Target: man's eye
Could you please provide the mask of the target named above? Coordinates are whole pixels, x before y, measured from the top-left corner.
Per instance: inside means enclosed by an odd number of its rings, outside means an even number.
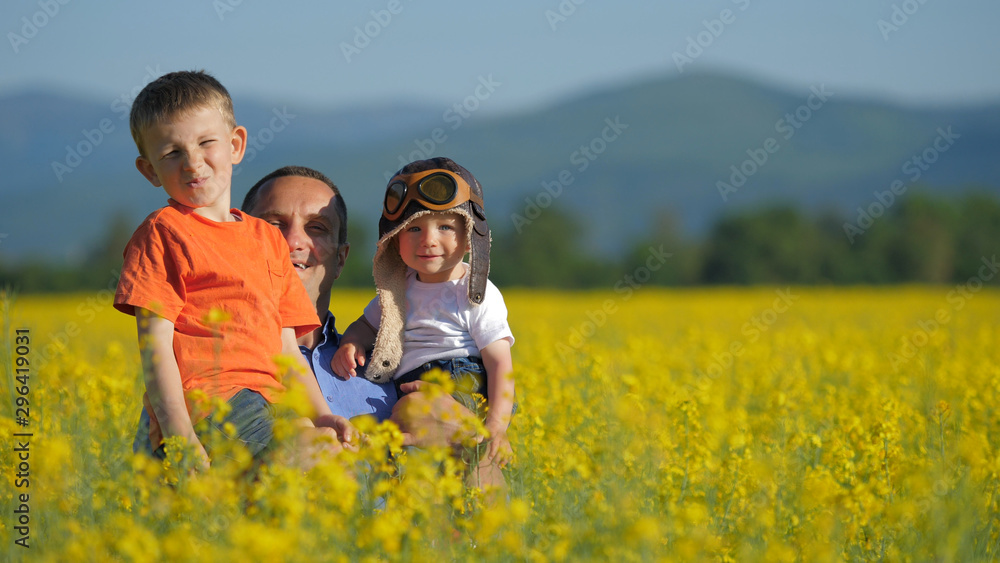
[[[269,221],[268,223],[280,229],[283,228],[283,223],[282,223],[279,221]]]
[[[215,139],[210,139],[200,142],[201,146],[206,146],[211,144],[215,142],[217,140]]]

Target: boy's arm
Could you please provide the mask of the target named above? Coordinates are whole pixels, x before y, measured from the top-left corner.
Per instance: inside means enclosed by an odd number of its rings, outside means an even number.
[[[510,456],[510,447],[506,437],[506,433],[512,414],[515,386],[512,374],[513,370],[509,340],[503,338],[488,345],[480,350],[487,375],[487,391],[489,398],[488,412],[485,422],[485,427],[490,433],[490,445],[487,455],[488,460],[499,454],[504,458]],[[499,464],[504,465],[507,459],[501,459]]]
[[[364,366],[366,352],[374,347],[377,335],[377,331],[362,314],[358,319],[351,324],[342,336],[339,347],[331,360],[331,367],[335,374],[344,379],[357,375],[355,369],[359,366]]]
[[[291,377],[303,386],[315,414],[311,422],[317,427],[329,427],[336,431],[338,440],[343,446],[356,451],[358,442],[358,432],[346,418],[333,414],[325,400],[311,368],[299,349],[296,339],[294,327],[283,327],[281,331],[282,349],[282,354],[296,358],[301,368],[300,370],[292,370]]]
[[[194,431],[190,416],[186,404],[179,370],[173,348],[174,323],[143,308],[135,307],[135,313],[146,391],[154,415],[159,424],[164,437],[181,436],[187,439],[201,458],[203,468],[207,468],[209,462],[207,454]]]

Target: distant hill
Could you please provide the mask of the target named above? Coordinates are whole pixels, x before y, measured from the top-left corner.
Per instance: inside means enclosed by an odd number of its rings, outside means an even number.
[[[845,97],[828,84],[792,92],[742,78],[710,74],[659,77],[590,93],[530,112],[493,116],[448,107],[421,105],[324,110],[236,99],[237,118],[257,141],[254,153],[239,167],[233,190],[234,206],[258,177],[284,164],[310,165],[330,175],[342,188],[354,223],[373,233],[386,178],[403,160],[431,155],[448,155],[472,170],[484,185],[491,225],[498,234],[513,232],[550,204],[567,209],[584,221],[594,249],[614,253],[643,234],[665,210],[677,218],[687,233],[698,234],[722,213],[775,201],[789,202],[811,210],[830,208],[847,216],[897,180],[938,192],[1000,188],[1000,103],[976,106],[916,107]],[[122,104],[96,102],[40,90],[0,99],[0,166],[5,172],[0,191],[4,204],[0,211],[0,258],[36,257],[74,260],[99,238],[113,213],[125,213],[135,222],[166,201],[163,192],[145,183],[132,166],[135,155]],[[907,162],[926,153],[932,164]]]

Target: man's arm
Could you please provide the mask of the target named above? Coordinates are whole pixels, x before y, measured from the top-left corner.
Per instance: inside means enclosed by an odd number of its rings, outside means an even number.
[[[341,338],[340,344],[331,361],[331,368],[340,378],[347,379],[356,375],[357,366],[364,366],[366,352],[374,347],[377,335],[377,331],[367,320],[363,314],[349,326]]]
[[[196,454],[200,456],[202,468],[207,468],[209,463],[207,454],[194,431],[190,416],[186,404],[179,370],[173,348],[174,323],[143,308],[135,307],[138,337],[141,355],[146,392],[155,417],[159,424],[164,437],[182,436],[195,448]],[[153,444],[154,449],[158,446]]]
[[[328,427],[335,430],[339,441],[344,447],[356,451],[358,446],[358,432],[346,418],[333,414],[324,398],[311,368],[299,349],[296,339],[294,327],[283,327],[281,332],[282,348],[282,354],[296,359],[300,366],[301,370],[292,370],[291,377],[303,386],[306,392],[308,400],[315,414],[311,421],[317,428]]]
[[[490,443],[487,455],[487,460],[492,460],[495,456],[500,455],[500,466],[505,465],[511,454],[511,450],[506,434],[512,415],[515,387],[512,375],[513,368],[509,340],[504,338],[490,344],[480,350],[487,375],[487,391],[489,398],[488,413],[484,424],[490,435]]]

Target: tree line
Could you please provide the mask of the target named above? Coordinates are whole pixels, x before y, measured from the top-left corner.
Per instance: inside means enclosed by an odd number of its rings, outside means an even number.
[[[614,256],[597,255],[585,249],[586,231],[581,221],[567,211],[551,207],[519,232],[494,230],[490,277],[499,287],[610,288],[629,280],[629,284],[670,286],[782,284],[827,285],[919,283],[936,284],[963,283],[977,277],[981,283],[996,284],[997,257],[1000,253],[1000,197],[983,191],[953,198],[914,192],[875,215],[862,207],[850,217],[831,211],[810,214],[789,205],[777,205],[739,211],[719,217],[701,238],[684,236],[675,217],[665,212],[653,218],[651,232]],[[71,265],[40,261],[0,263],[0,284],[27,293],[85,291],[113,288],[122,260],[122,251],[132,232],[131,222],[122,215],[110,221],[107,233],[80,264]],[[371,272],[371,235],[351,223],[348,234],[353,250],[338,286],[373,287]]]
[[[704,236],[696,239],[682,235],[677,219],[668,212],[653,218],[651,232],[617,257],[605,258],[585,252],[578,241],[583,240],[584,228],[568,214],[551,207],[518,235],[494,236],[491,277],[498,286],[608,288],[634,274],[643,283],[666,286],[786,284],[835,285],[922,283],[931,284],[963,283],[978,276],[981,282],[996,284],[1000,277],[993,275],[1000,249],[1000,198],[981,191],[958,197],[942,197],[918,192],[907,195],[875,217],[865,208],[848,217],[833,210],[811,214],[793,206],[779,205],[743,210],[718,218]]]

